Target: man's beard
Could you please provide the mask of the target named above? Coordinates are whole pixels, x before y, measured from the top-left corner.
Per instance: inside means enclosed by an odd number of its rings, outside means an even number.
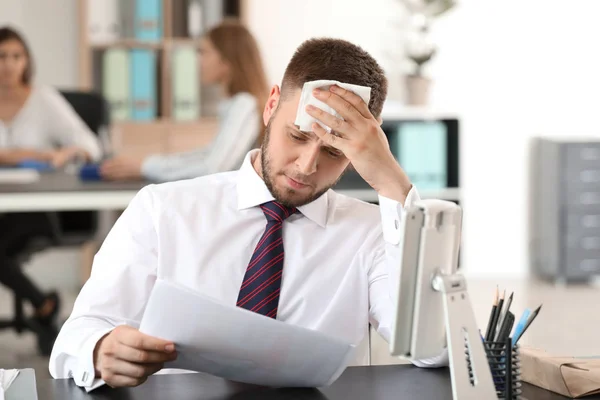
[[[275,187],[274,182],[275,177],[270,164],[270,155],[268,151],[269,145],[268,147],[272,117],[266,127],[264,138],[261,148],[261,166],[263,179],[269,191],[276,200],[285,206],[290,207],[300,207],[309,203],[317,199],[326,192],[338,182],[341,176],[333,183],[315,192],[310,193],[302,198],[294,197],[292,196],[298,193],[290,188],[284,188],[282,191]]]

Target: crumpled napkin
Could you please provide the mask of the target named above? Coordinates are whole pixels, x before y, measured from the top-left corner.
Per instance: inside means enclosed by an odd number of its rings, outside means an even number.
[[[345,83],[334,80],[317,80],[313,81],[305,82],[303,86],[297,111],[296,118],[294,124],[298,126],[301,131],[309,132],[312,131],[312,123],[316,122],[324,128],[327,132],[331,132],[331,128],[325,125],[307,113],[305,107],[310,104],[338,118],[343,119],[334,109],[325,103],[315,98],[312,92],[313,89],[320,88],[323,90],[329,90],[329,87],[334,84],[357,94],[367,105],[370,100],[371,88],[369,87]]]
[[[11,370],[0,369],[0,400],[6,400],[4,395],[7,390],[18,375],[20,370],[16,369],[9,369]]]

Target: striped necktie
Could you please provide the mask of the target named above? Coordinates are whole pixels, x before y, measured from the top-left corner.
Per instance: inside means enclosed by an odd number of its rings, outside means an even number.
[[[238,297],[237,306],[275,319],[277,314],[284,259],[284,250],[282,234],[282,227],[285,219],[296,212],[296,208],[289,208],[275,201],[271,201],[260,206],[267,220],[266,228],[255,249],[247,268]]]

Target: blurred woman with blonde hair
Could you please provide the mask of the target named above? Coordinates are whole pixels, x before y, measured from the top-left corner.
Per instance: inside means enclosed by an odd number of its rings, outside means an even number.
[[[256,40],[246,27],[237,20],[227,20],[211,29],[201,39],[199,51],[202,83],[220,85],[223,99],[219,105],[219,128],[214,140],[206,147],[187,152],[165,155],[152,155],[141,160],[125,157],[119,157],[105,162],[101,167],[101,175],[107,180],[133,180],[143,178],[153,181],[161,182],[192,178],[219,172],[229,171],[238,168],[247,152],[261,142],[265,127],[261,117],[263,108],[269,93],[269,89],[259,49]]]

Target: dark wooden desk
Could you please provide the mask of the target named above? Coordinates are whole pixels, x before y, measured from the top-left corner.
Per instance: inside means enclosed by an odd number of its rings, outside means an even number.
[[[106,400],[151,400],[155,399],[198,400],[208,399],[215,400],[338,400],[452,400],[452,396],[448,369],[423,369],[408,365],[389,365],[391,366],[349,367],[332,386],[320,389],[271,389],[229,382],[217,377],[204,374],[177,374],[152,376],[141,386],[134,388],[113,389],[106,386],[97,389],[89,394],[83,389],[78,387],[70,380],[46,380],[38,382],[38,392],[39,400],[66,400],[70,399],[81,400],[87,399]],[[522,400],[562,400],[567,398],[524,383]],[[600,396],[593,396],[585,399],[598,400]]]

